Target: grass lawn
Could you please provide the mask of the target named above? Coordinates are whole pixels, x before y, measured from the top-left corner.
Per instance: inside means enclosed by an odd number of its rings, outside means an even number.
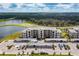
[[[29,55],[23,54],[24,55],[20,54],[22,55],[10,54],[0,54],[0,56],[71,56],[73,55],[69,55],[63,54],[62,55],[56,54],[57,55],[49,54],[50,55],[46,54],[33,54]]]
[[[16,32],[16,33],[11,34],[4,37],[5,38],[0,39],[0,42],[11,40],[16,40],[14,39],[18,38],[21,33],[20,32]]]
[[[4,22],[8,20],[5,19],[0,19],[0,22]]]
[[[26,27],[34,27],[39,26],[30,22],[25,22],[27,23],[17,24],[10,24],[4,25],[0,25],[0,27],[11,26],[15,26]]]
[[[16,56],[16,54],[3,54],[5,55],[1,54],[0,55],[1,56]]]
[[[45,55],[41,54],[43,55],[39,54],[32,54],[29,56],[72,56],[72,55],[60,54],[62,55],[58,54],[54,54],[56,55],[50,54],[43,54]]]

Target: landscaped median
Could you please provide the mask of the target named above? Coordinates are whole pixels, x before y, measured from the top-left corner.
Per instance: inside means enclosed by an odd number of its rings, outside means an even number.
[[[72,56],[74,55],[64,54],[41,54],[38,53],[34,54],[29,54],[31,55],[23,54],[0,54],[0,56]]]
[[[60,53],[61,54],[56,54],[56,52],[52,53],[54,54],[49,54],[44,52],[36,53],[33,52],[29,55],[32,56],[72,56],[70,52],[67,54],[62,54]]]

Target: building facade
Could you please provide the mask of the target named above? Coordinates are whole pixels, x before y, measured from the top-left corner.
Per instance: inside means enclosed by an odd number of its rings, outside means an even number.
[[[25,38],[35,38],[39,39],[52,38],[61,38],[61,31],[56,29],[57,28],[39,28],[41,29],[33,28],[29,28],[31,29],[27,29],[23,31],[20,37]]]
[[[70,38],[75,39],[79,39],[79,31],[78,33],[79,30],[73,29],[68,29],[68,31]]]
[[[43,39],[50,39],[48,38],[58,39],[56,38],[62,39],[63,37],[62,38],[61,33],[64,32],[59,29],[46,27],[47,28],[43,27],[45,28],[28,28],[22,32],[21,36],[19,37],[24,38],[30,38]],[[77,29],[67,29],[66,31],[69,35],[70,38],[73,39],[71,38],[78,39],[79,39],[79,30]]]

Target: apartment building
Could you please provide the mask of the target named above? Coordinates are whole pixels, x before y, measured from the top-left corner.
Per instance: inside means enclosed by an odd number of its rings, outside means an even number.
[[[24,38],[35,38],[39,39],[52,38],[61,38],[61,30],[54,28],[45,27],[43,28],[29,28],[23,31],[21,37]]]
[[[79,32],[75,29],[68,29],[68,31],[70,38],[76,38],[74,39],[79,38]]]

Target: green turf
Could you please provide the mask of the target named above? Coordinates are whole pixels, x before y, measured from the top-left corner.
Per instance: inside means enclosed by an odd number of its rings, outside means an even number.
[[[71,56],[73,55],[63,54],[59,55],[61,54],[54,54],[56,55],[50,54],[41,54],[35,53],[37,54],[29,54],[31,55],[23,54],[18,55],[14,54],[0,54],[0,56]]]
[[[0,19],[0,22],[4,22],[8,20],[5,19]]]
[[[0,56],[16,56],[16,54],[0,54]]]

